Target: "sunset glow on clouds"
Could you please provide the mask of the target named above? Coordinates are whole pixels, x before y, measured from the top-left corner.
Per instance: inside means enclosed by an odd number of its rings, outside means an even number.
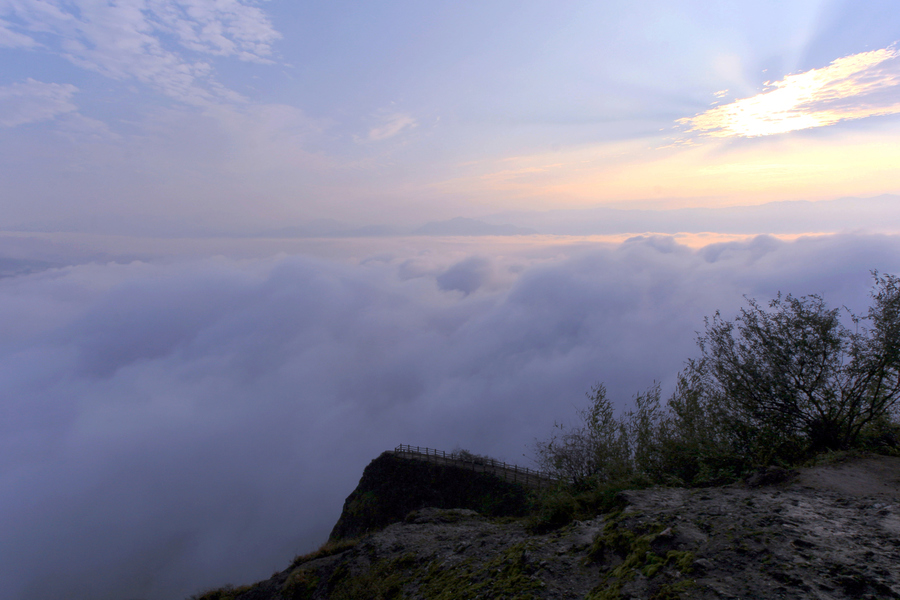
[[[837,59],[825,67],[787,76],[782,80],[765,84],[776,89],[710,109],[694,117],[679,119],[679,123],[689,126],[688,130],[714,137],[752,137],[770,135],[835,124],[841,121],[900,113],[900,54],[894,45],[883,49],[856,54]]]
[[[823,67],[789,75],[778,81],[765,83],[771,90],[710,109],[694,117],[676,120],[690,132],[702,134],[699,139],[677,139],[675,143],[661,139],[656,147],[648,147],[645,140],[608,142],[465,165],[463,176],[440,183],[448,193],[468,193],[504,203],[506,208],[535,208],[552,197],[559,206],[572,208],[610,201],[624,207],[626,202],[665,198],[665,206],[676,208],[685,204],[683,199],[695,205],[748,204],[797,198],[824,199],[847,195],[872,195],[897,188],[900,159],[899,128],[889,122],[882,128],[822,137],[812,142],[785,135],[754,145],[729,148],[727,138],[761,138],[876,116],[900,115],[900,52],[893,46],[840,58]],[[720,99],[729,93],[725,90],[713,94]]]
[[[900,162],[900,144],[895,142],[900,133],[895,127],[884,131],[869,131],[819,139],[813,143],[788,136],[761,139],[755,144],[729,148],[727,138],[709,138],[688,146],[653,147],[637,142],[623,142],[593,145],[571,150],[531,155],[469,165],[462,169],[459,178],[442,182],[437,189],[448,195],[466,192],[487,202],[503,205],[505,209],[539,209],[551,200],[559,208],[578,208],[604,203],[627,209],[630,202],[657,200],[657,207],[748,205],[801,198],[813,200],[855,195],[877,195],[897,186],[897,166]]]

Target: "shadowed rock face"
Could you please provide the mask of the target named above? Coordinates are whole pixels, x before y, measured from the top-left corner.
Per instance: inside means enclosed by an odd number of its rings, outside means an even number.
[[[398,457],[386,451],[367,466],[357,487],[346,499],[342,513],[330,536],[333,541],[357,537],[403,520],[411,511],[426,507],[470,509],[487,516],[521,516],[527,511],[527,492],[523,487],[509,483],[487,473],[476,473],[450,465],[440,465]]]
[[[707,489],[656,488],[621,493],[624,509],[540,535],[529,534],[522,520],[490,519],[471,510],[424,508],[360,540],[296,560],[291,567],[258,584],[206,597],[221,600],[347,599],[394,598],[445,600],[460,598],[610,599],[709,600],[724,598],[870,600],[900,598],[900,457],[869,457],[787,473],[769,473],[748,483]],[[400,467],[380,457],[370,476]]]

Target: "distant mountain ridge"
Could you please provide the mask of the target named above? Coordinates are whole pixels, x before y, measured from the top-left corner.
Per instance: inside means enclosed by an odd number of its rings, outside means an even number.
[[[264,232],[261,236],[284,237],[341,237],[442,236],[608,235],[651,232],[665,234],[710,232],[748,235],[761,234],[828,233],[857,230],[879,230],[892,227],[900,230],[900,206],[900,196],[887,194],[871,198],[850,197],[820,201],[782,201],[753,205],[722,207],[701,207],[670,209],[628,209],[601,207],[544,211],[512,211],[486,216],[476,219],[461,217],[429,222],[417,227],[403,228],[380,225],[353,227],[331,220],[313,221],[306,225],[289,227]]]
[[[316,220],[304,225],[285,227],[261,232],[258,237],[381,237],[410,235],[415,236],[500,236],[537,234],[536,230],[503,223],[495,224],[463,217],[456,217],[448,220],[429,222],[414,228],[405,228],[383,225],[371,225],[360,227],[352,227],[331,219]]]
[[[407,236],[457,236],[602,235],[652,233],[668,234],[709,232],[752,235],[757,234],[828,233],[858,230],[900,232],[900,195],[886,194],[870,198],[849,197],[818,201],[782,201],[740,206],[666,209],[627,209],[598,206],[589,208],[540,211],[510,211],[474,218],[459,216],[441,221],[430,221],[420,225],[352,224],[333,219],[318,219],[255,231],[239,226],[217,227],[147,215],[123,217],[104,215],[74,221],[70,219],[41,221],[5,227],[9,231],[56,233],[60,232],[166,238],[353,238]]]
[[[817,232],[836,232],[860,229],[900,228],[900,196],[886,194],[871,198],[848,197],[821,201],[782,201],[753,205],[722,207],[701,207],[657,210],[647,209],[624,209],[601,207],[544,211],[520,211],[500,213],[482,218],[489,222],[513,223],[519,226],[533,228],[543,234],[554,235],[601,235],[650,232],[659,233],[693,233],[710,232],[740,234],[783,234]]]
[[[531,235],[539,233],[536,229],[506,224],[493,224],[478,220],[461,217],[457,217],[446,221],[430,222],[414,230],[412,235],[439,235],[462,236],[477,236],[494,235],[498,236],[521,235]]]

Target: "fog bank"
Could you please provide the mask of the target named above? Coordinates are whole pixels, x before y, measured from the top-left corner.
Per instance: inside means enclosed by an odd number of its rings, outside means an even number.
[[[513,249],[467,243],[429,253],[414,250],[368,253],[362,247],[340,260],[302,255],[232,258],[222,256],[76,264],[0,278],[0,429],[0,583],[10,598],[158,599],[184,597],[205,587],[260,579],[323,542],[367,461],[403,442],[451,450],[457,446],[527,465],[528,445],[549,433],[554,421],[570,421],[590,385],[602,381],[621,406],[657,379],[669,390],[685,359],[695,354],[694,334],[717,308],[732,315],[748,296],[766,300],[778,291],[822,294],[830,305],[864,310],[873,270],[900,273],[900,236],[842,235],[785,242],[768,237],[691,249],[665,237],[638,238],[622,244]]]

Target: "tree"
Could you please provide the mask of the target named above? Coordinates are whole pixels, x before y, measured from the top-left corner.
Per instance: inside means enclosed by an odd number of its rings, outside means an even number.
[[[873,303],[865,316],[848,315],[855,331],[842,324],[840,309],[829,309],[820,296],[778,296],[765,308],[752,299],[733,321],[724,320],[719,313],[707,321],[705,333],[698,338],[701,359],[689,362],[683,378],[694,381],[691,393],[700,395],[708,406],[715,408],[737,452],[745,452],[758,462],[767,462],[775,457],[789,460],[812,451],[845,449],[856,445],[865,426],[894,412],[900,398],[900,282],[896,276],[874,274]]]
[[[615,418],[613,406],[606,394],[605,386],[598,384],[587,394],[590,403],[588,407],[577,412],[582,425],[575,428],[568,428],[561,424],[555,424],[555,432],[547,442],[536,441],[537,460],[541,467],[578,486],[582,486],[592,482],[604,482],[622,478],[628,475],[630,468],[628,435],[625,426]]]
[[[872,304],[863,316],[828,307],[821,296],[778,296],[765,307],[751,298],[735,319],[726,321],[718,312],[706,322],[705,332],[698,336],[699,358],[689,360],[679,375],[675,393],[664,407],[658,383],[633,398],[632,407],[618,418],[603,385],[596,385],[588,395],[590,405],[578,413],[581,424],[573,429],[558,424],[550,440],[535,444],[540,466],[581,487],[622,482],[627,479],[664,483],[711,484],[732,480],[749,469],[777,462],[792,464],[820,451],[858,448],[866,431],[881,427],[888,444],[896,450],[900,429],[896,423],[900,406],[900,278],[873,272]]]
[[[667,467],[663,455],[662,445],[669,434],[668,415],[660,403],[661,389],[657,382],[646,391],[635,395],[632,400],[634,408],[625,412],[618,418],[602,384],[596,384],[588,394],[589,406],[577,412],[582,425],[571,429],[557,423],[555,432],[547,442],[536,442],[537,459],[541,467],[579,486],[623,480],[635,476],[653,480],[660,478]]]

